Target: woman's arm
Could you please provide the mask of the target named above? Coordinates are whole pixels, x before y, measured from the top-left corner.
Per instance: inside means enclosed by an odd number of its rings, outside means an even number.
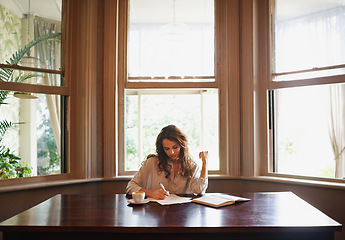
[[[202,159],[202,163],[201,170],[199,166],[196,166],[194,172],[194,173],[190,181],[190,188],[193,194],[204,194],[208,186],[208,169],[207,165],[208,159],[208,153],[207,151],[203,151],[199,153],[199,159],[200,157]]]
[[[208,158],[208,151],[203,151],[199,153],[199,158],[203,159],[202,160],[202,167],[200,177],[203,178],[207,178],[208,166],[207,168]]]
[[[157,185],[159,184],[159,180],[154,178],[154,180],[151,179],[152,175],[156,175],[158,173],[155,173],[154,169],[157,163],[156,157],[152,156],[147,159],[143,164],[135,175],[129,182],[126,189],[127,194],[132,194],[132,192],[145,192],[145,195],[156,199],[165,199],[169,194],[169,192],[164,190],[160,188],[155,189],[149,189],[152,188],[152,184],[148,184],[148,182],[152,183],[152,181],[157,181]]]
[[[151,197],[157,199],[162,200],[166,198],[166,197],[170,195],[169,192],[162,189],[153,190],[147,189],[142,189],[144,188],[140,189],[140,192],[145,192],[145,196]]]

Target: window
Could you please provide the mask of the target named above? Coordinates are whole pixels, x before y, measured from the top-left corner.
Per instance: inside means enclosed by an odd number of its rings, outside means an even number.
[[[273,74],[269,85],[270,93],[271,135],[273,139],[273,156],[272,166],[273,172],[285,174],[317,177],[336,178],[345,178],[345,155],[344,100],[345,50],[343,42],[345,41],[345,4],[337,1],[322,1],[314,2],[275,0],[274,36],[274,55]]]
[[[156,138],[162,127],[169,124],[174,124],[181,127],[189,138],[189,150],[193,156],[198,156],[200,149],[207,149],[210,153],[210,160],[219,157],[218,140],[219,139],[218,132],[218,92],[212,89],[208,90],[204,89],[200,90],[168,90],[126,90],[126,121],[125,126],[126,132],[126,170],[137,170],[145,156],[151,153],[155,153],[155,144]],[[219,170],[219,161],[214,161],[209,164],[209,170]]]
[[[125,162],[120,167],[120,173],[125,174],[134,173],[148,154],[155,153],[155,142],[160,129],[169,124],[174,124],[188,135],[191,152],[196,161],[200,150],[207,149],[211,155],[210,170],[220,172],[219,147],[219,85],[215,76],[215,47],[214,42],[215,30],[214,1],[210,0],[163,0],[158,2],[151,0],[130,0],[129,5],[129,17],[127,45],[127,69],[124,87],[124,110],[124,129],[123,136],[125,140],[124,149]]]
[[[0,153],[0,172],[1,178],[11,178],[25,176],[39,176],[63,173],[64,169],[63,133],[64,127],[63,109],[68,92],[64,85],[61,61],[61,19],[62,1],[56,0],[52,1],[40,0],[12,1],[1,1],[0,10],[0,64]]]

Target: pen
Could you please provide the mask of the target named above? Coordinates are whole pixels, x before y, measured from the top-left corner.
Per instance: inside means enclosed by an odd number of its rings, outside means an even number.
[[[159,183],[161,187],[165,192],[166,190],[163,184],[161,183]]]

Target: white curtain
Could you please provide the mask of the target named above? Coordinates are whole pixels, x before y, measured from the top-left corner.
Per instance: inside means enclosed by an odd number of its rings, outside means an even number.
[[[345,7],[341,6],[329,9],[324,10],[291,19],[278,21],[275,34],[275,62],[275,72],[284,72],[336,65],[345,63]],[[329,134],[335,161],[335,178],[344,178],[345,174],[345,90],[344,84],[335,84],[330,87],[330,99],[329,110],[330,108]],[[303,77],[320,77],[320,73],[315,74],[311,73]],[[344,69],[338,69],[336,74],[345,74]]]
[[[39,67],[51,69],[55,69],[55,70],[60,68],[60,54],[61,56],[60,44],[52,41],[48,41],[37,45],[35,54],[39,56],[40,62],[38,63]],[[49,111],[51,124],[58,152],[61,157],[61,120],[60,118],[61,114],[60,99],[61,99],[60,95],[50,95],[46,94],[46,98]],[[61,30],[60,22],[55,22],[51,20],[47,20],[42,18],[36,17],[34,21],[35,25],[35,38],[45,34],[60,32]],[[43,74],[42,84],[52,86],[60,86],[60,76],[56,74]]]
[[[343,84],[341,85],[338,84],[330,86],[330,138],[335,159],[335,178],[344,178],[345,174],[345,114],[345,85]]]
[[[345,49],[344,45],[345,37],[345,7],[339,7],[320,11],[319,12],[300,17],[287,20],[281,20],[276,23],[275,40],[275,70],[277,73],[281,72],[285,72],[336,65],[345,63]]]

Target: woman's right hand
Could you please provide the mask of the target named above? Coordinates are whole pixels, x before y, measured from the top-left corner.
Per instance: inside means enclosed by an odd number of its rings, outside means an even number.
[[[169,191],[164,191],[163,189],[153,190],[149,190],[145,189],[144,191],[146,196],[154,198],[154,199],[163,200],[168,196],[170,195]],[[142,188],[141,192],[143,190]]]

